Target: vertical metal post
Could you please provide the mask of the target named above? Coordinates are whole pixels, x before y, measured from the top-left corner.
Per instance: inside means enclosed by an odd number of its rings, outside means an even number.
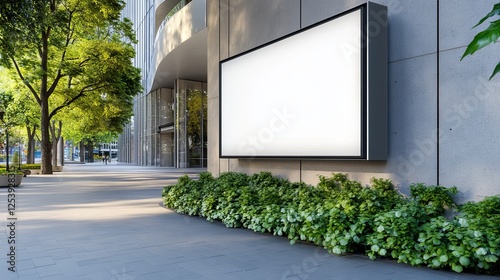
[[[21,143],[18,143],[18,171],[21,170],[21,163],[22,159],[21,154]]]

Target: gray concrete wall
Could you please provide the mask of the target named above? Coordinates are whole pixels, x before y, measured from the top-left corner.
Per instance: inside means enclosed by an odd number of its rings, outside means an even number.
[[[463,192],[463,196],[468,199],[479,199],[486,195],[500,194],[500,117],[500,75],[488,82],[489,77],[499,59],[497,45],[487,47],[472,56],[459,60],[467,45],[477,32],[487,28],[487,23],[471,31],[471,26],[475,25],[485,14],[489,12],[496,1],[482,1],[472,3],[466,0],[449,0],[441,1],[440,18],[440,115],[441,119],[440,123],[443,133],[440,150],[440,172],[441,184],[448,186],[455,185]]]
[[[488,13],[496,1],[440,0],[423,0],[380,0],[372,1],[388,7],[389,57],[389,111],[388,160],[379,162],[312,160],[254,160],[218,159],[219,139],[219,96],[218,73],[219,61],[270,41],[364,3],[360,0],[256,0],[252,1],[236,0],[208,0],[208,34],[209,136],[209,171],[215,174],[226,171],[239,171],[250,173],[266,170],[294,181],[300,180],[316,185],[319,175],[328,175],[334,172],[348,173],[350,177],[368,184],[371,177],[391,178],[403,193],[408,193],[408,186],[412,183],[440,184],[446,186],[456,186],[462,191],[459,200],[478,200],[484,196],[500,193],[499,180],[496,170],[500,170],[500,95],[500,77],[486,82],[498,59],[495,46],[491,46],[470,57],[460,61],[466,46],[481,28],[471,29],[481,17]]]

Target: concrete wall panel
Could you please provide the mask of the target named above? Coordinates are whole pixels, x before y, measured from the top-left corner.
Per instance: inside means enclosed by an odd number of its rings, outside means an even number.
[[[440,183],[445,186],[457,186],[461,192],[459,196],[460,201],[471,200],[480,200],[485,196],[500,193],[500,188],[498,171],[500,164],[498,157],[500,153],[500,117],[498,113],[500,106],[500,99],[498,95],[500,91],[500,76],[488,81],[490,75],[498,60],[498,50],[493,46],[486,47],[475,54],[459,61],[467,46],[477,33],[488,27],[490,20],[473,29],[472,28],[481,18],[487,14],[498,1],[489,0],[481,1],[481,5],[475,5],[465,0],[441,0],[440,5],[440,125],[443,131],[440,151]]]
[[[229,52],[231,56],[261,45],[300,29],[300,0],[254,0],[250,1],[246,0],[229,0],[230,7],[229,10],[229,42],[230,40]]]
[[[207,102],[208,120],[208,159],[208,166],[207,170],[217,175],[219,172],[219,119],[219,75],[218,67],[219,63],[219,52],[220,48],[219,39],[219,0],[207,0],[207,17],[208,41],[207,45],[208,59],[207,63],[208,67],[207,76],[207,90],[208,98]]]
[[[490,12],[494,4],[499,2],[496,0],[481,0],[481,6],[467,0],[440,0],[440,49],[445,50],[468,45],[471,40],[478,32],[483,30],[488,27],[490,20],[488,20],[481,25],[475,28],[471,28],[478,23],[480,19]]]
[[[460,62],[460,58],[466,48],[459,48],[441,53],[440,94],[441,92],[440,113],[441,118],[440,125],[443,131],[443,137],[440,150],[440,170],[441,184],[447,186],[457,186],[461,192],[461,199],[468,199],[479,200],[484,196],[500,193],[500,176],[497,172],[500,168],[500,117],[499,113],[500,103],[500,76],[487,81],[498,58],[498,50],[493,48],[486,48]]]
[[[310,160],[302,160],[301,164],[302,168],[300,174],[302,181],[308,184],[315,185],[319,182],[319,174],[328,177],[332,175],[332,173],[344,173],[348,174],[349,179],[357,180],[367,185],[372,177],[381,178],[386,178],[391,179],[390,174],[387,173],[387,163],[384,161],[369,162],[363,161],[332,161]]]
[[[389,53],[389,61],[396,61],[408,58],[419,56],[436,52],[437,20],[437,0],[415,0],[411,1],[391,0],[375,0],[371,2],[387,6],[388,11]],[[367,1],[357,0],[334,1],[328,0],[302,0],[302,26],[304,27],[312,24],[365,3]]]
[[[302,0],[301,5],[302,27],[306,27],[328,18],[332,16],[353,8],[367,2],[362,0],[347,0],[342,1],[320,0]],[[377,3],[379,1],[372,1]]]
[[[437,0],[414,0],[410,1],[390,0],[374,1],[388,7],[388,18],[389,23],[388,27],[389,37],[389,61],[391,62],[414,57],[431,54],[437,52]]]
[[[242,172],[250,174],[258,173],[262,171],[269,171],[274,175],[282,178],[286,178],[293,182],[299,182],[301,179],[300,168],[300,164],[299,160],[273,160],[251,159],[231,159],[230,171]]]
[[[229,55],[229,18],[231,7],[230,0],[219,0],[219,28],[220,40],[219,59],[222,60],[226,59]]]
[[[437,105],[437,80],[436,54],[433,54],[392,63],[389,66],[389,143],[388,170],[394,180],[404,186],[419,182],[431,184],[436,184],[437,147],[437,115],[436,111]]]

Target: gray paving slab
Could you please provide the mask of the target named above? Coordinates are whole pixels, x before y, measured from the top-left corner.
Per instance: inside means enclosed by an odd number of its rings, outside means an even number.
[[[15,272],[8,271],[9,237],[11,233],[7,227],[12,218],[7,211],[7,188],[0,189],[0,279],[84,279],[88,280],[135,279],[291,279],[329,279],[342,280],[365,279],[379,280],[394,279],[447,279],[454,280],[477,279],[500,279],[496,277],[456,273],[409,266],[386,260],[371,261],[367,257],[358,255],[334,256],[317,247],[305,244],[290,245],[286,238],[257,233],[244,229],[231,229],[218,222],[209,222],[201,218],[178,214],[161,206],[161,194],[163,186],[175,183],[179,177],[185,174],[195,177],[203,169],[178,169],[95,163],[65,165],[63,172],[52,175],[32,175],[25,178],[22,185],[16,189]]]

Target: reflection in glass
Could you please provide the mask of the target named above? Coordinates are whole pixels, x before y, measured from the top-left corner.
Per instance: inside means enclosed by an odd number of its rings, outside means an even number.
[[[206,92],[198,89],[194,90],[188,89],[187,92],[187,136],[189,147],[189,167],[201,167],[206,166],[206,148],[207,144],[206,129],[207,123]]]
[[[136,98],[134,106],[134,118],[128,126],[124,129],[124,133],[119,137],[119,161],[144,165],[184,168],[188,167],[207,167],[207,98],[206,83],[184,80],[176,80],[174,89],[163,88],[157,89],[147,94],[141,95]]]

